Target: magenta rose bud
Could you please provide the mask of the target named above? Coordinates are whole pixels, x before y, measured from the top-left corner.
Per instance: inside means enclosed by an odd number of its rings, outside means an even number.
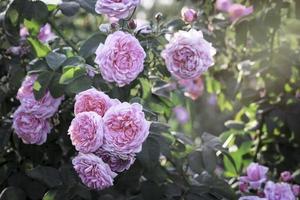
[[[268,181],[266,184],[264,191],[267,200],[296,200],[292,190],[291,185],[290,185],[286,183],[275,183],[271,181]]]
[[[135,160],[135,155],[133,154],[124,155],[116,154],[112,152],[105,151],[104,149],[100,148],[94,153],[94,154],[101,158],[103,161],[109,165],[112,171],[117,172],[123,172],[124,170],[128,170]]]
[[[174,77],[181,79],[193,79],[198,77],[202,74],[208,70],[208,68],[214,64],[214,60],[213,57],[217,51],[212,47],[211,43],[207,42],[203,37],[202,32],[194,29],[189,30],[191,31],[180,31],[174,34],[174,36],[166,46],[161,54],[166,64],[167,68]]]
[[[197,77],[199,78],[191,79],[182,79],[178,81],[178,83],[182,88],[183,86],[184,94],[185,96],[190,98],[195,101],[196,100],[203,94],[204,89],[204,85],[203,81],[201,77]]]
[[[101,116],[94,112],[84,112],[77,114],[75,118],[73,119],[69,128],[68,133],[70,136],[72,143],[75,147],[77,151],[84,153],[91,153],[97,150],[103,143],[103,121],[101,117]]]
[[[144,67],[144,61],[146,54],[144,50],[137,39],[133,36],[131,34],[120,31],[118,31],[109,35],[106,40],[104,45],[101,43],[96,51],[95,63],[99,65],[100,71],[104,79],[109,82],[115,82],[121,87],[130,83],[137,78],[138,75],[143,71]]]
[[[186,22],[191,23],[197,20],[198,16],[197,12],[194,9],[184,8],[181,11],[181,15],[183,20]]]
[[[174,108],[173,111],[177,120],[180,124],[186,124],[189,120],[190,116],[189,118],[189,114],[188,112],[185,108],[181,106],[178,106]]]
[[[291,181],[293,179],[292,175],[289,171],[285,171],[281,173],[280,176],[282,181],[287,182]]]
[[[253,14],[253,6],[249,7],[245,7],[244,5],[239,4],[235,4],[231,5],[228,9],[228,13],[230,17],[231,22],[236,21],[243,17],[251,14],[252,12]]]
[[[248,183],[250,188],[255,189],[259,189],[263,183],[267,180],[267,176],[268,168],[264,166],[260,165],[256,163],[251,163],[247,168],[247,176],[244,176],[240,177],[240,181],[243,182]]]
[[[140,0],[99,0],[96,2],[95,9],[96,13],[100,14],[104,14],[111,18],[123,19],[129,16],[140,3]]]
[[[232,4],[232,1],[230,0],[217,0],[215,5],[216,9],[224,12],[228,12],[229,9]]]
[[[292,190],[295,196],[298,197],[300,194],[300,186],[298,185],[292,185]]]
[[[17,95],[17,99],[19,99],[22,105],[27,112],[29,112],[34,115],[38,118],[46,119],[52,117],[57,111],[60,104],[63,99],[63,97],[55,98],[52,97],[49,91],[39,100],[36,100],[34,95],[33,92],[33,86],[35,81],[37,77],[36,75],[31,75],[26,77],[18,91]]]
[[[74,111],[75,115],[79,114],[79,113],[92,111],[97,113],[98,114],[102,117],[103,117],[107,110],[112,106],[121,103],[116,99],[112,99],[104,93],[95,89],[96,88],[92,88],[82,92],[76,95],[75,100]]]
[[[48,24],[45,24],[43,27],[42,26],[38,35],[38,39],[43,43],[47,43],[54,40],[56,37],[56,35],[52,32],[50,24],[46,23]]]
[[[26,144],[35,144],[40,145],[46,142],[47,134],[51,133],[52,126],[48,120],[46,120],[39,118],[32,114],[27,112],[21,105],[15,112],[13,116],[13,127],[18,137]]]
[[[116,173],[112,172],[108,164],[104,163],[101,158],[100,158],[93,154],[85,154],[79,153],[72,161],[73,166],[75,170],[78,174],[83,183],[88,187],[93,189],[100,190],[107,188],[113,185],[113,180],[117,175]]]
[[[125,102],[112,107],[106,112],[103,118],[104,124],[104,135],[105,141],[103,147],[103,149],[109,152],[113,152],[120,155],[125,155],[132,154],[140,152],[142,148],[142,144],[146,139],[149,133],[150,123],[146,120],[144,115],[142,106],[137,103],[130,104]]]

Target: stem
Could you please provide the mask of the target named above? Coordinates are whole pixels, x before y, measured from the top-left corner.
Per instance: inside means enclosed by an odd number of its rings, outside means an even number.
[[[258,159],[258,155],[262,145],[262,140],[263,130],[263,126],[265,122],[264,115],[265,114],[262,114],[261,119],[258,125],[258,141],[255,152],[253,160],[255,163]]]
[[[72,48],[74,52],[75,51],[77,53],[79,52],[75,44],[69,40],[68,40],[64,34],[56,25],[52,20],[50,20],[48,21],[51,26],[55,31],[63,40],[66,44]]]

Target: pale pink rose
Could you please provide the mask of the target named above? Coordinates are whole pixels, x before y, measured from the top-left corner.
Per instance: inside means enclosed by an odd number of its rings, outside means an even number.
[[[275,183],[271,181],[268,181],[266,184],[264,191],[265,194],[267,199],[270,200],[296,200],[296,198],[294,195],[290,185],[286,183]]]
[[[228,9],[228,13],[230,17],[231,22],[232,21],[236,21],[243,17],[251,14],[252,12],[253,14],[253,6],[247,7],[243,5],[239,4],[235,4],[231,5]]]
[[[198,77],[202,74],[208,70],[208,68],[214,64],[214,60],[213,57],[217,51],[212,47],[211,43],[207,42],[203,37],[202,32],[194,29],[189,30],[191,31],[180,31],[174,34],[174,36],[166,46],[161,54],[165,61],[167,67],[171,74],[180,79],[193,79]]]
[[[221,10],[219,11],[227,12],[232,4],[232,1],[230,0],[217,0],[215,5],[216,9]]]
[[[139,42],[135,37],[130,34],[120,31],[118,31],[109,35],[106,40],[104,45],[101,43],[96,51],[96,55],[95,62],[99,65],[100,71],[104,79],[109,82],[115,82],[121,87],[130,83],[137,78],[138,75],[143,71],[144,67],[144,61],[146,54]]]
[[[56,35],[52,32],[50,24],[46,23],[48,24],[45,24],[43,27],[42,26],[38,35],[38,39],[43,43],[47,43],[54,40],[56,37]]]
[[[185,124],[189,121],[190,117],[188,112],[184,107],[180,106],[176,106],[173,110],[174,113],[177,120],[180,124]]]
[[[78,174],[83,183],[88,187],[94,189],[98,190],[102,190],[109,187],[113,185],[113,180],[117,175],[116,173],[112,172],[108,164],[104,163],[101,158],[100,158],[93,154],[85,154],[79,153],[72,161],[73,166],[75,170]]]
[[[46,142],[47,134],[51,133],[52,126],[48,120],[46,120],[39,118],[32,114],[27,112],[21,105],[15,112],[13,116],[13,127],[18,137],[26,144],[35,144],[40,145]]]
[[[117,172],[123,172],[124,170],[128,170],[135,160],[135,155],[133,154],[124,155],[116,154],[112,152],[107,151],[101,148],[99,148],[94,154],[101,158],[103,161],[109,165],[112,171]]]
[[[204,89],[204,85],[203,81],[201,77],[197,77],[199,78],[191,79],[182,79],[178,81],[179,84],[182,88],[183,86],[185,96],[191,98],[193,100],[195,100],[199,98],[203,93]]]
[[[265,198],[261,198],[257,196],[246,196],[244,197],[240,197],[239,200],[268,200]]]
[[[104,93],[95,89],[96,88],[92,88],[92,89],[87,90],[80,93],[76,95],[75,99],[74,112],[76,116],[79,113],[92,111],[97,113],[98,114],[102,117],[103,117],[106,111],[112,106],[121,103],[116,99],[112,99]]]
[[[262,183],[266,182],[267,178],[267,176],[268,168],[264,166],[260,165],[256,163],[251,163],[247,168],[247,176],[244,176],[240,177],[240,181],[243,182],[248,183],[250,188],[254,189],[258,189],[261,187]]]
[[[29,37],[29,34],[28,29],[24,26],[20,28],[19,34],[21,39],[25,39],[28,35]]]
[[[294,194],[294,195],[298,197],[300,194],[300,186],[298,185],[292,185],[292,190]]]
[[[96,13],[100,14],[104,14],[111,18],[123,19],[127,17],[132,13],[135,8],[136,7],[140,4],[140,0],[97,0],[95,8]]]
[[[280,176],[282,181],[287,182],[291,181],[293,179],[292,175],[289,171],[285,171],[281,173]]]
[[[142,106],[137,103],[130,104],[126,102],[112,107],[106,112],[103,119],[104,121],[104,135],[105,139],[103,149],[107,151],[122,155],[131,154],[140,152],[142,148],[142,144],[146,139],[149,133],[150,122],[145,119],[145,117]]]
[[[39,118],[46,119],[52,117],[57,111],[61,102],[63,99],[63,97],[55,98],[52,97],[49,91],[39,100],[36,100],[33,93],[33,86],[35,81],[37,77],[36,75],[31,75],[26,77],[18,91],[17,95],[17,99],[19,99],[22,105],[26,111],[34,115]]]
[[[190,23],[196,21],[198,17],[197,11],[196,11],[193,9],[187,8],[183,8],[181,11],[181,15],[183,20],[186,22]]]
[[[68,133],[70,136],[72,143],[75,147],[77,151],[84,153],[91,153],[97,150],[103,143],[103,121],[101,117],[101,116],[94,112],[84,112],[77,114],[75,118],[73,119],[69,128]]]

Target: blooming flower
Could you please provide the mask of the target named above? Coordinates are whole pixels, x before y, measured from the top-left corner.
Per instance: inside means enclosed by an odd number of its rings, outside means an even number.
[[[42,26],[38,35],[38,38],[41,42],[46,43],[47,43],[55,39],[56,37],[56,35],[52,32],[50,24],[46,23],[48,24],[45,24],[43,27]]]
[[[96,3],[95,9],[96,13],[100,14],[104,14],[111,18],[123,19],[127,17],[132,13],[135,8],[136,7],[140,4],[140,0],[98,0]]]
[[[300,186],[298,185],[292,185],[292,190],[295,196],[299,196],[300,192]]]
[[[75,118],[73,119],[69,128],[68,133],[70,136],[72,143],[78,151],[85,153],[90,153],[96,151],[103,143],[103,122],[101,116],[94,112],[84,112],[77,114]]]
[[[104,150],[122,155],[126,155],[140,152],[142,148],[142,144],[147,137],[149,133],[150,123],[146,120],[144,115],[142,106],[137,103],[130,104],[125,102],[114,106],[109,109],[105,114],[103,118],[104,122],[104,133],[105,141],[103,147]]]
[[[30,113],[26,112],[26,108],[25,110],[21,105],[15,112],[13,116],[13,127],[18,137],[22,139],[22,141],[26,144],[35,144],[39,145],[43,144],[46,140],[48,135],[51,131],[52,126],[48,120],[41,119]]]
[[[29,34],[28,29],[24,26],[20,28],[19,34],[21,39],[22,39],[26,38]]]
[[[266,200],[268,199],[257,197],[259,196],[247,196],[239,198],[239,200]]]
[[[293,179],[292,175],[289,171],[285,171],[281,173],[280,176],[282,180],[282,181],[287,182],[291,181]]]
[[[120,103],[119,100],[115,99],[110,99],[107,95],[102,92],[93,88],[88,90],[87,90],[80,93],[76,95],[75,99],[74,112],[76,116],[79,113],[93,111],[100,115],[102,117],[103,117],[106,111],[112,106]]]
[[[186,22],[190,23],[196,21],[198,17],[197,13],[194,9],[184,8],[181,11],[181,15],[183,20]]]
[[[248,183],[250,187],[250,188],[257,189],[261,186],[261,184],[265,182],[267,179],[266,175],[268,171],[268,168],[264,166],[260,165],[256,163],[252,163],[248,166],[247,171],[247,176],[244,176],[240,177],[240,181],[243,182]]]
[[[232,21],[236,21],[243,17],[251,14],[252,12],[253,14],[253,6],[247,7],[243,5],[239,4],[232,4],[228,9],[228,13],[230,17],[231,22]]]
[[[180,124],[184,124],[188,122],[189,120],[189,114],[187,110],[183,107],[182,106],[178,106],[174,108],[173,111],[175,115],[176,118]]]
[[[135,159],[135,155],[133,154],[124,155],[116,154],[112,152],[106,151],[104,149],[100,148],[98,150],[94,152],[94,154],[100,157],[103,161],[109,165],[112,171],[117,172],[121,172],[125,170],[128,170],[130,166],[134,163]]]
[[[264,191],[265,195],[266,195],[266,199],[271,200],[296,200],[296,198],[293,193],[290,185],[286,183],[275,183],[271,181],[268,181],[266,184]]]
[[[232,1],[230,0],[217,0],[215,6],[217,7],[215,8],[221,11],[226,12],[227,12],[229,8],[232,4]]]
[[[111,82],[115,82],[121,87],[131,82],[136,79],[139,74],[143,71],[144,67],[143,63],[146,56],[146,54],[136,38],[130,34],[120,31],[114,33],[109,35],[106,40],[104,45],[100,44],[96,52],[96,56],[95,63],[99,64],[101,74],[106,81]]]
[[[90,188],[95,189],[101,190],[109,187],[113,185],[113,180],[115,176],[116,178],[116,173],[112,172],[108,164],[104,163],[101,158],[98,157],[93,154],[85,154],[79,153],[72,161],[72,163],[76,172],[78,173],[80,178],[84,184]]]
[[[246,192],[248,189],[248,183],[242,182],[240,182],[239,185],[239,190],[242,192]]]
[[[181,87],[183,87],[183,88],[185,92],[185,96],[191,98],[193,100],[195,100],[199,98],[203,93],[204,89],[204,85],[203,81],[201,77],[197,77],[199,78],[191,79],[180,79],[178,82]]]
[[[211,44],[204,39],[201,31],[196,31],[194,28],[189,31],[180,31],[174,34],[174,36],[166,46],[161,55],[164,59],[167,67],[171,74],[180,79],[193,79],[198,77],[214,64],[213,55],[215,55],[216,51]]]
[[[59,105],[60,105],[62,100],[63,100],[63,97],[57,98],[53,98],[50,93],[49,90],[40,100],[36,100],[33,93],[33,86],[35,81],[37,77],[36,75],[31,75],[26,77],[18,91],[17,95],[17,99],[19,99],[22,105],[26,111],[34,115],[38,118],[40,118],[44,119],[52,117],[58,109]]]

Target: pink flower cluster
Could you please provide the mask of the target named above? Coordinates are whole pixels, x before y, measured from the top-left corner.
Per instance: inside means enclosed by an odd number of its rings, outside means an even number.
[[[136,103],[130,104],[126,102],[122,103],[116,99],[112,99],[104,93],[93,88],[80,93],[76,96],[76,100],[74,108],[75,117],[72,121],[68,133],[70,136],[72,143],[80,153],[73,160],[73,164],[83,183],[89,187],[95,189],[104,189],[113,185],[113,180],[117,172],[121,172],[128,169],[135,162],[135,154],[141,151],[143,142],[145,141],[149,133],[150,124],[145,118],[142,106]]]
[[[209,42],[204,39],[202,32],[194,29],[189,30],[191,31],[180,31],[174,34],[174,36],[166,46],[161,54],[166,63],[167,68],[172,75],[179,79],[194,79],[198,77],[205,72],[214,64],[213,56],[215,55],[216,51]]]
[[[13,116],[13,127],[18,137],[21,138],[24,143],[29,144],[35,144],[40,145],[44,143],[47,138],[47,134],[51,133],[52,126],[49,120],[55,113],[58,109],[63,97],[57,98],[56,99],[52,97],[49,91],[40,100],[36,100],[33,93],[33,86],[35,81],[37,77],[36,75],[31,75],[26,77],[18,91],[17,95],[17,99],[21,102],[21,106],[17,109]]]
[[[232,22],[237,21],[241,18],[245,16],[250,15],[252,12],[253,14],[253,6],[247,7],[243,5],[239,4],[235,4],[230,0],[217,0],[216,3],[216,9],[221,10],[219,11],[225,12],[229,14],[230,19]]]
[[[256,196],[243,196],[238,200],[296,200],[297,196],[299,196],[300,192],[300,186],[298,185],[292,184],[293,178],[290,172],[285,172],[281,173],[281,178],[280,178],[282,182],[275,183],[272,181],[268,181],[267,175],[268,169],[267,167],[260,165],[256,163],[251,163],[247,169],[247,175],[240,177],[240,191],[244,194],[248,194],[252,192],[256,192]]]
[[[123,19],[129,16],[140,3],[140,0],[98,0],[96,3],[95,9],[96,13],[100,14],[104,14],[111,18],[122,19]]]
[[[95,63],[99,65],[100,71],[104,79],[109,82],[116,82],[119,87],[121,87],[130,83],[137,78],[138,75],[143,71],[144,67],[144,62],[146,55],[144,50],[137,39],[133,36],[131,34],[120,31],[117,31],[107,37],[105,44],[100,44],[96,52]]]

